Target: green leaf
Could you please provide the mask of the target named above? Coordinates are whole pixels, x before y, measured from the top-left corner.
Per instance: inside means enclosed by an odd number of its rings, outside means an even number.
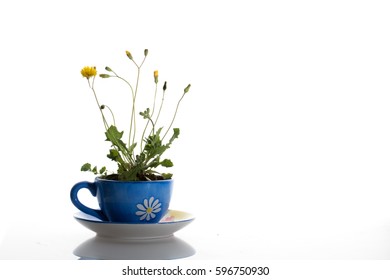
[[[173,175],[174,174],[168,173],[163,173],[160,175],[162,175],[164,179],[171,179]]]
[[[139,181],[138,177],[137,176],[138,172],[139,172],[138,168],[133,168],[133,169],[126,171],[125,171],[120,174],[119,175],[119,179],[123,181]]]
[[[85,171],[91,171],[91,164],[90,163],[86,163],[81,167],[81,171],[87,172]]]
[[[106,170],[106,167],[104,166],[99,170],[99,174],[103,174]]]
[[[161,128],[160,128],[156,131],[155,135],[159,136],[163,128],[162,126]]]
[[[123,131],[121,132],[119,132],[115,126],[110,126],[107,130],[105,134],[106,134],[107,140],[113,142],[113,143],[121,139],[123,135]]]
[[[143,116],[144,119],[148,119],[152,118],[150,116],[150,109],[148,108],[143,112],[138,113],[142,116]]]
[[[143,164],[146,158],[146,155],[142,153],[143,154],[137,155],[136,154],[135,164],[139,165]]]
[[[171,167],[173,166],[173,162],[169,159],[165,159],[161,162],[159,163],[164,167]]]
[[[160,165],[159,158],[160,157],[158,157],[154,159],[148,164],[148,168],[155,168],[159,166]]]
[[[97,166],[95,166],[92,170],[92,171],[96,176],[97,172]]]
[[[123,135],[124,132],[119,132],[115,126],[110,126],[108,130],[107,130],[105,134],[107,138],[107,141],[110,141],[113,145],[114,146],[118,147],[118,148],[121,152],[125,152],[126,150],[126,145],[121,139]]]
[[[129,154],[133,154],[132,153],[135,148],[137,144],[138,143],[135,143],[131,145],[128,149]]]
[[[109,152],[109,154],[107,154],[107,157],[112,160],[115,161],[117,161],[118,157],[120,157],[119,152],[115,149],[110,149]]]
[[[178,138],[180,133],[180,129],[178,128],[174,128],[173,130],[173,134],[168,143],[168,145],[171,145],[174,140]]]
[[[123,131],[119,132],[115,126],[110,126],[105,133],[108,141],[112,142],[112,146],[116,147],[117,152],[112,152],[110,149],[110,154],[106,156],[110,157],[109,158],[122,164],[124,163],[124,158],[128,162],[131,160],[132,152],[134,149],[136,144],[135,143],[127,149],[126,145],[121,139],[123,135]]]

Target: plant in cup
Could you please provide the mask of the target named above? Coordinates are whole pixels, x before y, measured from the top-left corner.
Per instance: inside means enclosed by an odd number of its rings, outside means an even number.
[[[108,105],[100,103],[97,94],[95,87],[95,79],[97,75],[96,67],[85,66],[81,71],[82,76],[87,79],[89,87],[92,91],[104,125],[106,140],[112,144],[107,155],[108,158],[117,164],[117,170],[109,174],[106,167],[101,167],[93,166],[89,163],[85,163],[81,168],[82,171],[89,171],[103,179],[123,181],[150,181],[171,179],[172,173],[161,173],[156,170],[159,166],[168,168],[173,166],[173,162],[167,158],[163,158],[163,154],[170,148],[174,140],[178,137],[180,132],[179,128],[172,128],[181,102],[190,89],[190,84],[184,88],[183,92],[177,103],[171,120],[167,128],[159,125],[159,119],[163,108],[165,95],[167,88],[167,82],[163,82],[162,93],[159,97],[158,91],[159,79],[158,71],[154,71],[153,76],[155,86],[153,99],[151,104],[151,108],[147,108],[138,113],[143,121],[143,127],[141,137],[138,142],[136,141],[137,133],[137,129],[140,125],[137,119],[138,114],[136,114],[137,102],[141,69],[148,55],[148,50],[145,48],[142,63],[137,63],[130,52],[126,50],[126,55],[131,62],[135,65],[136,71],[136,83],[133,85],[109,67],[104,67],[107,72],[99,75],[103,79],[111,78],[120,80],[127,85],[131,94],[129,129],[126,139],[124,139],[124,131],[120,131],[116,126],[114,113]]]

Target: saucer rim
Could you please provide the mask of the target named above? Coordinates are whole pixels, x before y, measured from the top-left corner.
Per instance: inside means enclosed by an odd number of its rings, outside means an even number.
[[[117,222],[103,221],[95,217],[79,211],[73,214],[73,216],[76,220],[80,220],[92,223],[102,224],[117,225],[131,225],[138,226],[136,225],[147,226],[159,225],[174,224],[188,222],[195,220],[195,216],[191,213],[184,211],[177,210],[173,209],[168,209],[167,213],[172,212],[178,212],[183,213],[189,216],[189,218],[187,218],[175,221],[171,221],[154,223],[135,223]],[[76,215],[79,214],[79,213],[90,216],[98,220],[92,220],[87,218],[83,218]]]

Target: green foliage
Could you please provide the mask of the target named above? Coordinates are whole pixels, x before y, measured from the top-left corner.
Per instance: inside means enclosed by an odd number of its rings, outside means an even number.
[[[135,140],[137,124],[135,112],[140,70],[148,54],[148,50],[144,50],[144,58],[141,64],[137,64],[129,51],[126,52],[127,57],[134,63],[138,70],[137,75],[136,84],[134,88],[127,80],[116,74],[108,65],[105,69],[110,74],[100,74],[100,78],[117,78],[126,83],[131,91],[132,100],[131,109],[131,115],[128,137],[128,144],[123,139],[124,131],[119,131],[115,123],[115,118],[111,109],[106,105],[100,104],[94,87],[94,80],[96,75],[96,68],[93,68],[95,72],[87,77],[88,83],[93,92],[94,96],[102,117],[105,130],[106,141],[110,142],[111,146],[107,155],[110,160],[116,163],[117,169],[115,173],[108,174],[106,167],[99,168],[88,163],[84,164],[81,168],[81,171],[91,172],[104,178],[126,181],[137,181],[171,179],[172,173],[160,173],[155,170],[160,167],[169,168],[173,166],[173,162],[170,159],[161,157],[170,148],[174,140],[178,138],[180,133],[179,128],[171,128],[177,114],[180,103],[184,96],[189,91],[190,85],[187,86],[178,102],[171,123],[162,135],[163,127],[156,129],[156,125],[158,121],[163,105],[167,82],[164,83],[162,95],[157,116],[154,116],[156,106],[156,102],[158,79],[158,70],[154,71],[154,81],[156,85],[152,109],[148,108],[139,113],[145,125],[139,146]],[[109,124],[103,111],[107,107],[113,120],[113,125]],[[165,137],[173,130],[171,137],[168,141],[164,141]],[[136,147],[138,152],[136,154]]]
[[[123,132],[119,132],[115,126],[110,126],[106,133],[107,141],[111,142],[111,148],[106,156],[117,164],[118,167],[116,172],[118,180],[127,181],[152,180],[161,179],[172,179],[172,173],[160,173],[154,170],[159,166],[168,168],[173,166],[173,162],[167,158],[161,159],[165,151],[169,149],[174,140],[178,138],[180,131],[177,127],[173,129],[173,133],[168,142],[164,144],[160,136],[162,128],[158,129],[155,134],[150,135],[144,139],[144,147],[141,153],[135,156],[134,155],[135,143],[128,148],[122,140]],[[107,174],[106,166],[99,169],[97,166],[92,167],[91,163],[86,163],[81,167],[81,171],[91,172],[104,178],[111,176]]]
[[[108,158],[117,163],[118,167],[117,173],[119,180],[131,181],[146,180],[153,180],[156,178],[166,179],[172,177],[172,174],[161,174],[155,171],[154,169],[160,166],[168,168],[173,166],[173,162],[169,159],[161,159],[162,156],[172,143],[179,135],[179,129],[173,129],[173,134],[170,140],[164,145],[161,139],[160,134],[162,129],[157,130],[157,132],[148,136],[144,140],[145,145],[141,153],[135,156],[133,154],[136,143],[129,147],[126,146],[121,139],[123,135],[123,132],[119,132],[115,126],[110,126],[106,133],[107,141],[111,142],[112,149],[109,150]]]
[[[107,167],[103,167],[99,169],[99,172],[97,166],[94,166],[92,169],[92,165],[90,163],[86,163],[81,167],[81,171],[86,172],[91,172],[95,174],[96,175],[106,176],[107,175],[106,168]]]
[[[133,154],[136,143],[129,147],[127,147],[121,139],[123,135],[123,132],[119,132],[115,126],[110,126],[106,133],[107,141],[111,142],[111,147],[112,147],[107,155],[108,158],[117,163],[118,168],[117,171],[118,179],[125,181],[153,180],[158,179],[168,179],[172,178],[172,174],[168,173],[157,173],[154,169],[160,166],[168,168],[173,166],[173,162],[169,159],[161,159],[162,155],[179,135],[180,131],[178,128],[173,129],[173,134],[170,140],[165,145],[160,138],[161,128],[154,134],[150,135],[144,139],[145,145],[141,153],[135,156]],[[81,171],[93,172],[95,175],[99,175],[103,178],[108,177],[106,167],[103,167],[98,170],[97,166],[92,167],[91,163],[86,163],[81,167]]]

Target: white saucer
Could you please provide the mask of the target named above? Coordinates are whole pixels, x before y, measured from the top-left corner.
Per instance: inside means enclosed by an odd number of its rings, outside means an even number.
[[[85,227],[95,232],[98,237],[105,238],[127,240],[137,240],[154,239],[165,238],[173,235],[177,231],[185,227],[194,220],[194,216],[185,212],[173,210],[168,210],[168,212],[158,224],[136,224],[120,223],[106,222],[82,212],[75,213],[74,218]]]

